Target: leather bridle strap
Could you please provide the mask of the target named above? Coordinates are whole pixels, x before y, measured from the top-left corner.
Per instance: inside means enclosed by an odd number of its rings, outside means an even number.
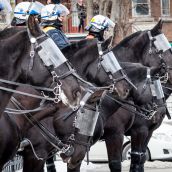
[[[27,84],[25,84],[17,82],[7,80],[3,79],[0,79],[0,82],[7,84],[10,84],[16,86],[28,86],[33,88],[37,90],[48,91],[52,92],[53,90],[54,89],[43,87],[35,86]]]
[[[41,99],[52,101],[54,101],[54,98],[46,97],[47,96],[43,97],[45,96],[40,96],[28,93],[22,92],[23,91],[14,90],[9,88],[3,87],[0,86],[0,90],[1,90],[5,91],[19,94],[31,97]]]

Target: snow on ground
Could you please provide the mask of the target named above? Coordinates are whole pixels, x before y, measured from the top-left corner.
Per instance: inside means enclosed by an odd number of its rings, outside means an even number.
[[[154,161],[152,162],[146,162],[145,167],[145,168],[152,169],[159,169],[172,168],[172,162],[164,161],[165,162],[161,161]],[[98,163],[94,164],[90,162],[88,166],[84,160],[81,167],[81,171],[83,172],[92,171],[96,171],[93,169],[102,169],[106,168],[106,169],[108,168],[108,164],[106,163],[107,164]],[[66,164],[61,161],[55,161],[55,163],[57,171],[58,171],[59,168],[61,172],[67,172],[66,168]],[[130,164],[130,161],[125,161],[121,163],[123,164],[122,165],[123,169],[128,169]],[[18,172],[22,172],[22,170],[18,170],[20,171],[16,171]],[[46,169],[45,167],[45,172],[47,172]]]
[[[145,163],[145,167],[148,168],[172,168],[172,162],[164,161],[152,161],[154,162],[149,161]],[[124,167],[129,167],[130,163],[130,161],[124,161],[122,164],[123,167],[126,168]]]

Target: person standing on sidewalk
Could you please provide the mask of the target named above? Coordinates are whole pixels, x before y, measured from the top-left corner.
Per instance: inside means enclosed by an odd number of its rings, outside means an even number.
[[[86,12],[86,8],[83,3],[83,0],[79,0],[77,4],[76,4],[78,12],[79,24],[78,28],[78,32],[82,31],[81,30],[81,28],[83,33],[84,31],[85,26]]]

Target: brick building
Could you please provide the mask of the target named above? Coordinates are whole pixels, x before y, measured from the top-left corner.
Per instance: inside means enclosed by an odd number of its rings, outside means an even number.
[[[132,32],[137,31],[135,30],[149,29],[153,27],[158,21],[161,17],[163,19],[164,23],[163,27],[163,31],[167,37],[170,42],[172,42],[172,0],[133,0],[131,4],[132,9],[130,13],[130,18],[129,20],[133,22],[132,28]]]
[[[129,34],[138,30],[150,29],[151,28],[157,23],[160,18],[162,18],[164,22],[163,30],[166,35],[167,36],[169,41],[172,42],[172,0],[131,0],[131,3],[129,4],[130,8],[128,17],[128,22],[132,23],[132,25],[130,29],[129,28]],[[74,5],[73,6],[70,4],[76,4],[77,0],[62,0],[62,4],[63,3],[70,9],[71,13],[67,21],[64,26],[65,32],[77,32],[78,20],[77,11]],[[45,4],[47,0],[37,0]],[[24,0],[16,0],[16,4],[22,1]]]

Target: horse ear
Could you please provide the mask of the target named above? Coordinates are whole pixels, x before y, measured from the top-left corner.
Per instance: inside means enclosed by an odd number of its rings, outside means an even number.
[[[33,15],[29,15],[27,22],[27,26],[29,30],[31,35],[34,37],[39,37],[42,33],[41,28],[40,30],[38,19]]]
[[[159,33],[161,33],[163,24],[163,22],[161,18],[159,21],[151,30],[152,35],[154,35],[155,33],[155,35]]]
[[[103,42],[102,45],[102,49],[103,51],[107,49],[110,44],[112,40],[112,36],[110,37]]]

